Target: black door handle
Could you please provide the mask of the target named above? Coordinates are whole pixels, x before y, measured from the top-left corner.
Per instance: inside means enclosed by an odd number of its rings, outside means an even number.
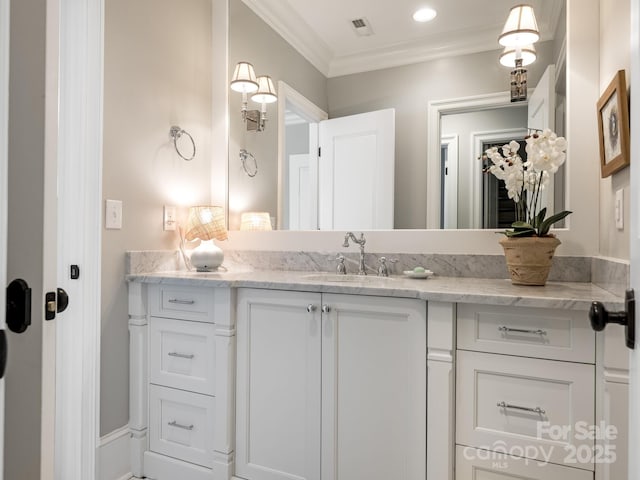
[[[610,323],[615,323],[625,326],[626,346],[633,350],[635,346],[635,301],[633,289],[628,289],[625,294],[625,311],[615,312],[609,312],[601,302],[593,302],[589,312],[589,316],[592,328],[596,331],[602,331]]]
[[[15,333],[23,333],[31,323],[31,290],[25,280],[21,279],[14,279],[8,286],[6,290],[6,323],[9,329]]]

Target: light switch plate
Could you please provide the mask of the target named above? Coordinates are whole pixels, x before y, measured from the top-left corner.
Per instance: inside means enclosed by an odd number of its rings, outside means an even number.
[[[172,206],[164,205],[163,228],[164,231],[175,231],[177,222],[176,221],[176,207]]]
[[[105,229],[122,229],[122,201],[114,200],[106,200],[105,213]]]
[[[615,206],[614,204],[615,212],[616,227],[619,231],[624,229],[624,189],[618,189],[615,194]]]

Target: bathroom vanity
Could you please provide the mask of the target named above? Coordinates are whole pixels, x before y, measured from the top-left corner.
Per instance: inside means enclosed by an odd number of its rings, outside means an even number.
[[[129,276],[131,360],[130,421],[133,475],[161,480],[245,479],[250,480],[303,479],[315,480],[392,479],[418,480],[511,478],[580,480],[614,478],[595,466],[611,450],[610,443],[576,434],[575,426],[610,422],[611,409],[599,407],[602,338],[591,330],[586,313],[592,300],[602,301],[609,309],[622,309],[622,299],[588,283],[552,283],[545,287],[514,287],[507,281],[436,277],[425,281],[398,278],[340,281],[300,272],[265,272],[193,274],[179,272]],[[621,462],[627,445],[617,444],[616,454]],[[566,435],[560,437],[554,427],[572,427]],[[616,410],[616,422],[627,422]]]

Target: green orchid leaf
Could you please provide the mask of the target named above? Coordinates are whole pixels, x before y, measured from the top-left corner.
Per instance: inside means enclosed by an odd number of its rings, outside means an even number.
[[[525,237],[534,236],[536,233],[535,229],[531,228],[527,228],[529,229],[525,229],[510,231],[505,231],[504,234],[508,237]]]
[[[557,222],[563,219],[573,212],[571,211],[562,211],[550,217],[542,222],[538,228],[538,236],[542,236],[547,235],[552,225]]]
[[[530,224],[522,221],[512,222],[512,228],[517,231],[524,230],[530,230],[535,228]]]
[[[539,212],[535,219],[534,223],[534,227],[539,227],[543,222],[545,218],[547,209],[546,210],[546,207]]]

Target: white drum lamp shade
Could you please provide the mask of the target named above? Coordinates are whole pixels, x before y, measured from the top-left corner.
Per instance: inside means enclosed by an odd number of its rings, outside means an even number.
[[[522,67],[527,66],[535,62],[537,56],[535,48],[533,45],[528,45],[521,48],[519,52],[517,47],[506,47],[500,57],[500,62],[503,66],[513,68],[519,53],[522,60]]]
[[[538,28],[533,8],[529,5],[519,5],[512,8],[510,12],[501,35],[499,36],[498,40],[500,44],[506,47],[523,46],[532,44],[538,41],[540,37]]]
[[[268,231],[272,230],[271,220],[268,212],[244,212],[241,216],[241,223],[240,230],[245,231]]]

